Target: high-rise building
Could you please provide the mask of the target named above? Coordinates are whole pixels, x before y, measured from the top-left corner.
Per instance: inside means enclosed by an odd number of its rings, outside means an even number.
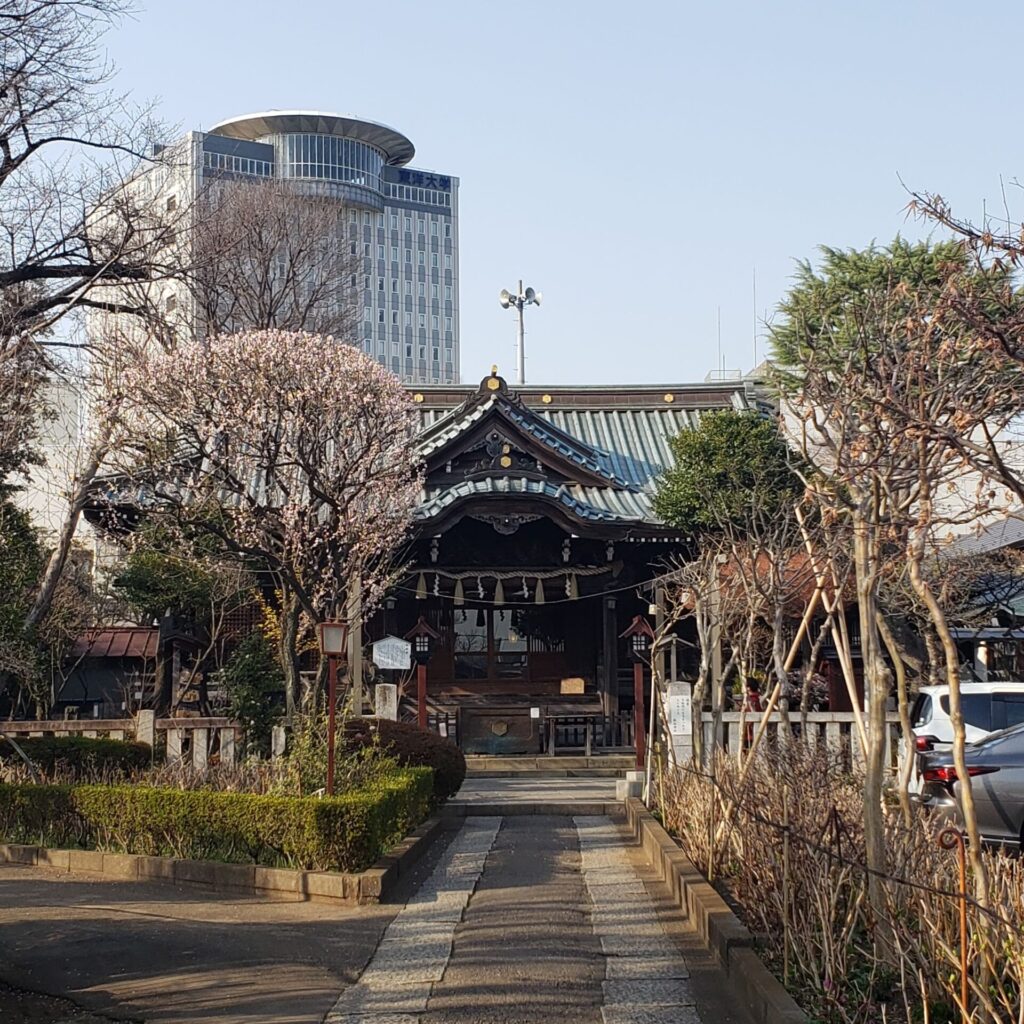
[[[174,157],[146,176],[151,179],[145,186],[155,202],[169,204],[186,200],[214,180],[281,180],[295,182],[297,192],[335,199],[347,210],[345,236],[357,261],[351,262],[353,294],[362,305],[358,339],[365,352],[407,381],[427,383],[456,383],[459,379],[458,179],[452,175],[409,167],[415,151],[410,139],[390,127],[355,117],[312,111],[269,111],[228,119],[203,132],[192,132],[170,148]]]

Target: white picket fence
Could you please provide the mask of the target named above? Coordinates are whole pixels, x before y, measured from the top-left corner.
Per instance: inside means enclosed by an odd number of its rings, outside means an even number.
[[[806,721],[807,739],[812,748],[827,750],[852,767],[863,763],[861,745],[856,734],[855,715],[851,712],[809,712]],[[739,754],[744,732],[756,731],[762,716],[756,713],[724,712],[718,745],[732,754]],[[799,728],[801,720],[799,711],[790,712],[790,724],[788,728],[779,712],[773,712],[768,723],[765,738],[768,749],[773,749],[794,736],[793,727]],[[899,715],[892,711],[886,717],[886,763],[890,770],[896,770],[900,746]],[[713,713],[706,711],[701,715],[705,751],[710,751],[715,745]]]
[[[0,736],[25,737],[78,735],[90,738],[106,738],[118,740],[134,740],[155,747],[158,733],[165,733],[165,761],[169,763],[187,760],[196,768],[205,768],[212,756],[217,756],[221,764],[235,764],[244,748],[244,728],[229,718],[156,718],[153,711],[140,711],[136,717],[123,719],[85,719],[17,721],[0,721]]]

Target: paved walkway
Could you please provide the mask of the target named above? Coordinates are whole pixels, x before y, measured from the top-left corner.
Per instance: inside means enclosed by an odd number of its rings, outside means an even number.
[[[544,1024],[566,1020],[578,1024],[747,1024],[729,1002],[728,987],[711,957],[671,911],[667,894],[651,881],[644,861],[607,816],[513,815],[502,818],[469,814],[430,853],[398,903],[362,908],[232,897],[150,883],[123,883],[25,868],[0,868],[0,977],[22,987],[71,996],[91,1009],[121,1019],[209,1024]]]
[[[591,1024],[701,1024],[684,957],[662,925],[650,894],[637,874],[617,826],[606,817],[469,817],[450,849],[418,893],[394,919],[361,979],[342,994],[326,1021],[330,1024],[534,1024],[562,1020]]]

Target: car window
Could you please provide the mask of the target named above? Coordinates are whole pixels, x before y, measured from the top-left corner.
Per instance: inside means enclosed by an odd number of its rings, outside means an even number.
[[[1005,710],[1005,727],[1010,728],[1019,725],[1024,724],[1024,694],[1018,694],[1001,694],[999,699]]]
[[[931,720],[932,714],[932,699],[930,695],[926,694],[919,694],[916,699],[915,703],[911,712],[911,727],[916,728],[925,725]]]
[[[961,704],[965,723],[979,729],[989,731],[993,728],[992,717],[992,694],[988,693],[981,694],[961,694]],[[947,694],[940,698],[940,703],[943,710],[948,716],[949,713],[949,698]]]

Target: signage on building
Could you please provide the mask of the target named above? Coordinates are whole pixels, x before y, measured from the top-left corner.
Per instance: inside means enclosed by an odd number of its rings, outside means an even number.
[[[418,187],[439,189],[445,191],[451,191],[451,178],[447,176],[405,169],[401,169],[398,173],[398,178],[401,183]]]
[[[372,644],[372,660],[381,670],[396,670],[409,669],[411,665],[411,643],[400,638],[392,636],[388,636]]]

